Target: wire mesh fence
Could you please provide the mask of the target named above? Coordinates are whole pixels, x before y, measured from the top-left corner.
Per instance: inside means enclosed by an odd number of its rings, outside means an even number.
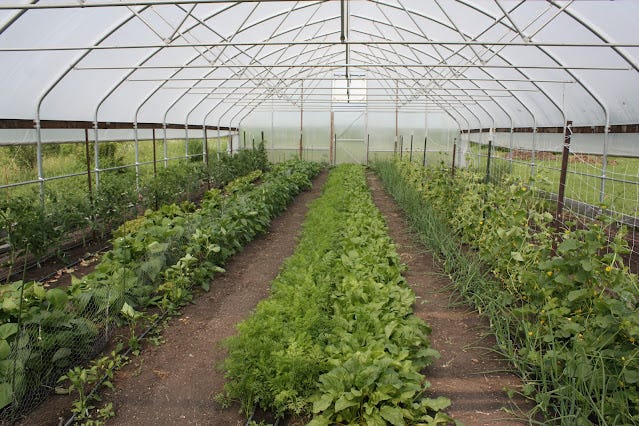
[[[603,153],[583,152],[578,145],[569,149],[566,166],[565,189],[563,203],[572,216],[564,220],[590,221],[604,216],[609,217],[619,226],[625,226],[628,231],[627,240],[631,249],[629,259],[633,264],[639,260],[639,158],[627,155],[607,155]],[[506,177],[514,177],[527,184],[541,196],[557,202],[562,171],[562,152],[563,144],[546,144],[543,151],[533,149],[497,147],[484,143],[470,142],[465,155],[469,167],[483,173],[493,182],[503,182]]]
[[[223,198],[217,189],[210,192],[202,204],[206,208],[198,209],[193,202],[175,203],[175,199],[134,219],[129,209],[92,212],[106,215],[113,223],[111,247],[91,272],[79,278],[72,278],[70,285],[57,282],[15,281],[0,285],[0,424],[11,423],[35,406],[55,389],[62,391],[78,383],[89,387],[87,376],[91,370],[83,367],[109,344],[114,344],[114,336],[130,347],[135,344],[138,328],[153,316],[135,310],[151,307],[160,312],[170,312],[173,301],[186,297],[184,288],[195,285],[195,279],[190,274],[191,263],[201,260],[197,237],[204,228],[212,226],[228,236],[240,232],[241,227],[232,222],[238,214],[253,214],[252,205],[246,202],[244,195]],[[257,177],[267,168],[266,153],[262,148],[242,151],[233,156],[222,157],[212,167],[211,176],[219,187],[252,171]],[[112,192],[104,182],[102,189],[115,199],[123,197],[118,186]],[[123,175],[110,171],[124,179],[129,187],[135,187],[135,174]],[[222,250],[207,240],[201,243],[214,254]],[[209,274],[220,269],[210,262]],[[225,257],[238,247],[225,248]],[[29,256],[31,240],[22,254]],[[123,205],[136,205],[134,200]],[[85,374],[84,379],[73,374]],[[59,384],[62,375],[66,380]],[[257,188],[254,195],[262,193]]]

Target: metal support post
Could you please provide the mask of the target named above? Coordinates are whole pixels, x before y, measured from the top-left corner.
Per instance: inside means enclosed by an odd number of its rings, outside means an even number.
[[[204,148],[203,146],[204,151],[205,159],[204,158],[206,168],[207,184],[207,190],[211,190],[210,181],[210,174],[209,159],[210,157],[208,141],[207,127],[205,125],[203,130],[204,142]]]
[[[404,159],[403,158],[403,135],[400,135],[399,138],[399,144],[400,156],[400,160]]]
[[[365,149],[366,149],[366,154],[365,158],[366,164],[367,166],[369,163],[369,156],[370,138],[370,134],[367,134]]]
[[[134,157],[135,163],[136,185],[136,190],[138,193],[138,198],[140,195],[140,168],[139,153],[139,149],[138,130],[137,123],[133,123],[134,133]]]
[[[599,200],[600,204],[604,204],[605,198],[606,181],[607,177],[608,153],[609,135],[610,127],[608,121],[605,126],[604,133],[604,139],[602,157],[602,170],[600,188]]]
[[[509,151],[509,173],[513,174],[512,173],[513,169],[513,147],[514,129],[512,126],[510,129]]]
[[[531,178],[534,180],[536,173],[535,166],[536,168],[536,139],[537,129],[536,124],[533,130],[532,137],[532,141],[531,162]]]
[[[92,183],[90,158],[89,143],[89,135],[88,128],[84,128],[85,138],[85,155],[86,161],[87,179],[87,183],[88,193],[90,204],[93,204]]]
[[[188,162],[189,159],[189,141],[188,124],[185,124],[185,157]]]
[[[413,135],[411,132],[410,139],[410,144],[409,161],[412,163],[413,144]]]
[[[556,222],[557,226],[561,223],[562,219],[564,205],[565,187],[567,173],[567,169],[570,151],[570,144],[572,132],[572,121],[567,121],[566,125],[562,155],[562,160],[560,178],[557,201]]]
[[[208,138],[207,129],[205,126],[203,130],[203,135],[204,139],[203,148],[204,162],[208,170],[209,162],[209,153]]]
[[[153,128],[152,131],[152,138],[153,158],[153,174],[154,178],[157,177],[157,165],[156,144],[156,135],[155,128]]]
[[[168,151],[167,140],[166,123],[163,123],[163,150],[164,168],[168,167]]]
[[[98,124],[97,120],[93,122],[94,130],[94,169],[96,189],[97,190],[99,189],[100,181],[100,174],[99,143],[99,135]]]
[[[396,154],[398,147],[399,138],[398,127],[398,87],[399,83],[396,79],[396,89],[395,110],[395,144],[394,151]]]
[[[334,141],[335,143],[334,136],[335,136],[334,129],[334,111],[330,111],[330,129],[329,150],[329,163],[333,165],[335,164],[334,159]]]
[[[425,136],[424,139],[423,153],[422,166],[425,167],[426,165],[426,161],[427,143],[427,136]]]
[[[40,201],[43,208],[45,201],[44,184],[45,180],[44,177],[42,155],[42,137],[41,133],[42,131],[40,122],[36,120],[35,124],[37,137],[36,144],[36,155],[37,167],[39,186],[39,191]]]
[[[488,144],[487,161],[485,177],[485,183],[488,183],[490,180],[490,167],[492,152],[492,140],[488,140]]]
[[[456,142],[454,142],[453,147],[452,158],[451,177],[453,177],[454,179],[455,173],[455,168],[456,150]]]
[[[301,82],[300,103],[300,125],[299,146],[299,159],[301,160],[303,156],[303,111],[304,107],[303,100],[304,92],[303,79]]]

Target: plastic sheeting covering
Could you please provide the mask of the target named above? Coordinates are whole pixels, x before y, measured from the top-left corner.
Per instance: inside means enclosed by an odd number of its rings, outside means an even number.
[[[330,109],[335,81],[362,85],[361,80],[366,80],[368,109],[443,110],[460,128],[562,126],[568,118],[575,126],[639,123],[639,37],[635,20],[639,13],[639,2],[631,0],[605,1],[392,0],[366,1],[245,1],[241,2],[128,0],[7,0],[0,5],[0,118],[37,120],[41,119],[237,125],[250,113],[264,109]]]

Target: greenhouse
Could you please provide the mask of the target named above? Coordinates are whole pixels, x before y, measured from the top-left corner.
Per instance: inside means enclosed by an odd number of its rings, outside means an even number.
[[[631,0],[270,0],[5,0],[0,9],[0,424],[226,424],[395,425],[498,424],[639,425],[639,34],[636,30],[639,2]]]

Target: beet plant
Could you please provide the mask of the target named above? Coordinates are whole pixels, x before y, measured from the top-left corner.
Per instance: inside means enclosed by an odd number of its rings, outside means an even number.
[[[271,296],[259,304],[254,314],[238,326],[238,335],[228,340],[229,356],[224,364],[228,381],[226,385],[227,396],[240,401],[247,414],[257,406],[281,416],[292,412],[309,420],[311,425],[350,424],[384,425],[425,424],[446,424],[452,421],[442,410],[450,404],[446,398],[429,399],[425,394],[429,385],[420,371],[439,355],[430,347],[428,326],[412,313],[415,296],[401,275],[403,268],[380,213],[373,204],[361,165],[342,165],[332,171],[321,198],[313,203],[303,226],[303,234],[294,255],[286,261],[280,274],[273,283]]]

